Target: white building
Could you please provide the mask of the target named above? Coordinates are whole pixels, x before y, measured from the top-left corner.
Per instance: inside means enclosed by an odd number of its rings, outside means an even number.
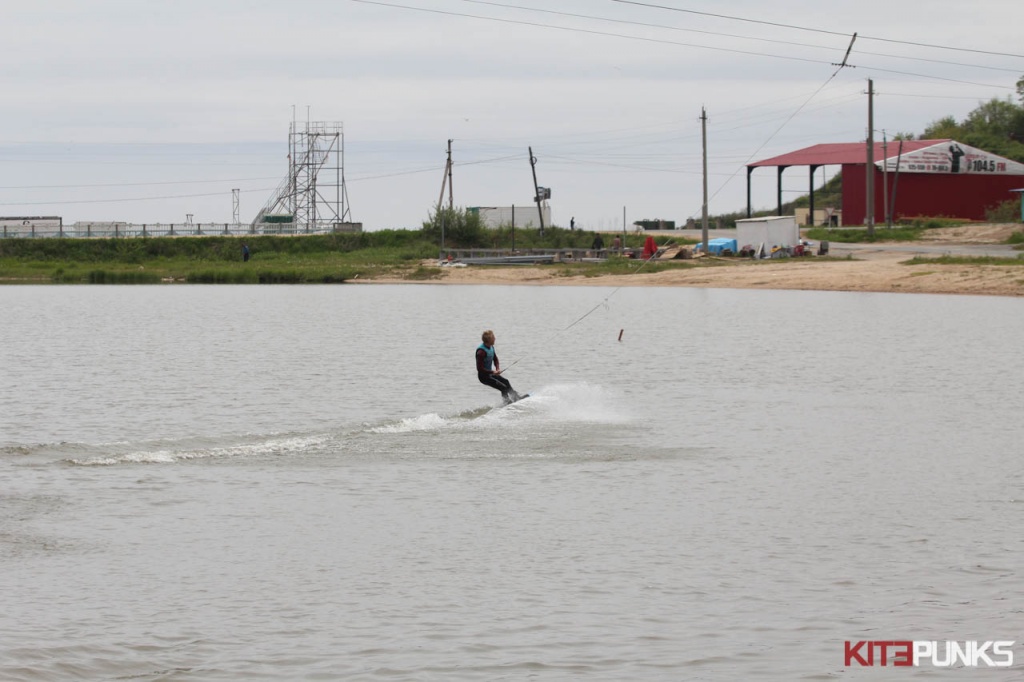
[[[0,236],[7,237],[33,237],[58,236],[63,233],[62,216],[23,216],[21,217],[0,217]]]
[[[510,227],[540,229],[540,218],[536,204],[527,204],[522,206],[502,207],[470,207],[466,210],[471,213],[478,213],[483,226],[489,228]],[[544,227],[552,227],[550,204],[543,203],[542,207]]]
[[[736,242],[739,249],[750,246],[756,249],[762,245],[767,251],[776,246],[792,248],[799,244],[800,236],[795,216],[770,216],[758,218],[736,220]]]

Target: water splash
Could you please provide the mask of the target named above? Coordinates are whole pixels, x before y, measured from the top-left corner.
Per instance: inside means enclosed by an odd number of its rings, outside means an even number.
[[[410,433],[429,431],[435,431],[443,429],[460,419],[459,417],[444,417],[435,413],[431,413],[403,419],[396,423],[391,423],[368,428],[366,432],[377,434],[387,434]]]
[[[201,459],[258,457],[280,456],[304,452],[327,442],[331,437],[325,434],[298,434],[285,436],[251,437],[245,441],[228,445],[212,445],[200,446],[185,443],[169,444],[147,448],[135,448],[122,452],[117,452],[123,445],[108,446],[105,453],[89,457],[66,458],[64,462],[76,466],[109,466],[129,464],[168,464]]]
[[[583,382],[579,383],[553,385],[543,388],[526,401],[512,405],[510,409],[519,407],[535,412],[550,421],[576,423],[623,424],[634,422],[636,418],[623,396],[600,385]]]
[[[506,428],[521,425],[529,428],[551,424],[626,424],[635,420],[623,398],[600,386],[587,383],[553,385],[544,387],[524,399],[512,404],[481,407],[446,416],[435,413],[429,413],[369,427],[365,431],[374,434],[394,434],[491,429],[498,425]]]

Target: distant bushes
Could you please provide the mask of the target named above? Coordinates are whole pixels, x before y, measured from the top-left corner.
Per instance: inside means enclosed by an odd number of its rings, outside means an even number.
[[[377,232],[345,233],[322,235],[281,236],[268,235],[185,237],[143,237],[92,239],[68,238],[0,239],[0,258],[47,261],[139,263],[156,259],[179,259],[209,261],[226,261],[241,260],[242,244],[247,244],[255,259],[260,252],[297,255],[331,252],[349,252],[370,248],[406,248],[412,253],[425,253],[429,246],[420,232],[404,230],[386,230]]]
[[[900,225],[916,229],[932,229],[948,227],[956,227],[970,222],[969,220],[940,216],[926,217],[928,216],[919,216],[917,217],[900,217],[898,221]]]
[[[91,284],[155,284],[160,282],[160,277],[156,274],[143,271],[118,271],[92,270],[87,275],[87,281]]]
[[[426,240],[438,245],[443,241],[446,247],[457,248],[470,248],[482,246],[484,230],[479,213],[466,211],[462,208],[441,208],[433,213],[422,225],[421,236]]]
[[[991,223],[1010,223],[1019,222],[1021,218],[1020,209],[1021,203],[1021,199],[1011,199],[986,209],[986,220]]]

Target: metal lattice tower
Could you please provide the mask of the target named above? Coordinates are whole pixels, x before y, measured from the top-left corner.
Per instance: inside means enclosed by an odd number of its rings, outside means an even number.
[[[344,132],[342,122],[311,122],[299,123],[292,121],[289,130],[289,169],[286,177],[252,222],[253,227],[267,221],[268,216],[284,217],[288,215],[299,230],[310,232],[330,231],[337,223],[351,222],[350,210],[344,174]]]

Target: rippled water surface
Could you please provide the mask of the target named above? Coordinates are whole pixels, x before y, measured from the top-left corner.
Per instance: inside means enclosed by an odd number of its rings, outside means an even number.
[[[484,680],[563,679],[639,680],[1016,679],[1012,670],[844,669],[845,640],[1013,640],[1020,675],[1024,544],[1022,413],[1024,301],[998,298],[799,292],[412,285],[314,287],[2,287],[0,306],[0,680],[233,680],[245,679]],[[472,354],[484,328],[493,328],[509,380],[532,398],[500,410],[497,392],[476,383]]]

